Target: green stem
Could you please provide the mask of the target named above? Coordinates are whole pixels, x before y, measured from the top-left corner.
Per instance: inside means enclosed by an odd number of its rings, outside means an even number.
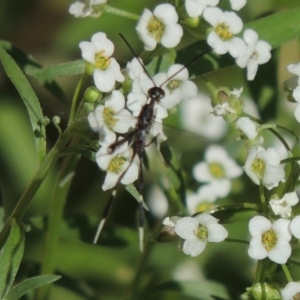
[[[286,193],[295,191],[296,186],[298,181],[298,179],[300,175],[300,167],[298,163],[294,163],[292,166],[292,168],[288,177],[285,184],[284,189],[282,193],[282,196]]]
[[[140,15],[139,15],[132,13],[116,8],[112,7],[108,5],[105,5],[104,7],[104,11],[108,13],[114,14],[119,16],[134,20],[136,20],[136,21],[140,19]]]
[[[80,91],[83,85],[83,84],[87,77],[87,73],[85,72],[84,72],[81,77],[76,87],[72,101],[72,105],[71,107],[70,114],[68,124],[69,125],[73,123],[76,112],[77,102],[79,94]]]
[[[267,206],[265,196],[263,183],[260,180],[259,187],[260,197],[262,205],[263,212],[266,217],[267,215]]]
[[[0,249],[3,246],[8,236],[12,219],[21,219],[31,202],[33,197],[41,185],[43,181],[48,173],[52,165],[57,161],[60,156],[60,153],[70,139],[74,133],[73,132],[73,126],[71,126],[59,137],[56,143],[49,153],[48,153],[36,172],[31,181],[19,200],[10,216],[7,219],[0,233]]]
[[[41,270],[41,275],[49,274],[53,274],[55,271],[57,254],[57,250],[59,243],[59,237],[64,208],[66,203],[67,198],[74,174],[74,169],[80,157],[79,155],[67,155],[64,160],[56,183],[54,192],[52,197],[47,229],[44,251],[44,253]],[[51,289],[52,285],[49,284],[43,287],[38,290],[35,299],[38,300],[42,300],[49,299],[51,293]],[[76,137],[73,142],[71,146],[73,146],[79,142],[80,138]]]
[[[227,238],[226,237],[225,242],[236,243],[244,244],[248,246],[249,244],[249,242],[248,241],[237,239]]]
[[[286,264],[282,264],[281,266],[286,277],[288,281],[288,282],[292,282],[293,280],[293,279],[288,268],[287,268]]]
[[[259,260],[257,263],[257,267],[255,273],[253,284],[264,281],[265,274],[268,267],[269,263],[270,262],[268,258],[262,260]]]

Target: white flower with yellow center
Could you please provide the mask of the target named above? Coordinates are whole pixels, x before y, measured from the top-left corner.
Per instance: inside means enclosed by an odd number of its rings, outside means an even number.
[[[300,283],[298,282],[289,282],[282,290],[281,292],[282,300],[288,300],[299,299],[300,295]]]
[[[284,194],[283,198],[279,199],[271,199],[269,202],[271,208],[275,215],[279,215],[283,218],[289,218],[291,215],[292,210],[292,206],[296,205],[299,201],[299,199],[296,193],[297,192],[292,192]]]
[[[219,2],[219,0],[185,0],[185,7],[188,15],[192,18],[199,17],[208,6],[216,6]]]
[[[116,90],[112,92],[110,97],[106,100],[104,105],[100,105],[96,107],[95,111],[89,113],[88,118],[89,123],[92,129],[97,132],[100,132],[105,125],[109,130],[119,133],[124,133],[128,132],[129,128],[135,126],[136,121],[128,110],[125,109],[125,98],[123,94]]]
[[[198,212],[202,212],[206,210],[211,209],[214,207],[213,203],[215,202],[217,198],[215,190],[215,186],[208,184],[201,186],[197,191],[197,192],[192,194],[188,194],[186,200],[187,208],[190,214],[194,214]]]
[[[91,42],[87,42],[85,41],[80,43],[79,46],[82,52],[82,56],[88,63],[87,70],[91,75],[92,73],[95,85],[101,92],[109,92],[114,88],[116,81],[121,82],[125,79],[121,72],[120,67],[116,60],[110,56],[114,53],[114,46],[112,42],[107,38],[105,33],[98,32],[92,36]]]
[[[206,246],[207,242],[220,242],[227,238],[228,232],[222,225],[218,224],[218,219],[217,219],[210,215],[204,213],[193,217],[184,217],[178,220],[175,225],[175,231],[178,236],[185,240],[183,244],[183,251],[184,253],[193,257],[197,256],[202,253]]]
[[[247,67],[247,80],[253,80],[256,74],[258,69],[258,65],[264,64],[270,60],[271,56],[271,48],[270,44],[262,40],[258,40],[258,35],[255,31],[251,29],[246,29],[243,36],[247,46],[246,54],[242,57],[238,57],[236,60],[237,65],[242,68]]]
[[[206,21],[213,26],[207,38],[207,42],[213,49],[217,54],[226,54],[228,51],[233,58],[242,57],[246,54],[246,45],[244,41],[240,38],[233,36],[238,33],[242,30],[243,24],[242,20],[233,12],[224,12],[220,9],[216,7],[207,7],[203,13],[203,16]]]
[[[262,216],[255,216],[250,220],[249,225],[249,230],[252,237],[248,251],[249,256],[254,259],[259,260],[263,259],[267,257],[276,263],[281,264],[285,264],[290,256],[291,254],[291,247],[289,242],[292,236],[289,229],[290,221],[286,219],[280,219],[276,221],[272,224],[270,220]]]
[[[107,172],[102,188],[104,191],[115,187],[121,175],[122,177],[120,182],[125,185],[132,183],[137,179],[139,170],[138,163],[135,159],[130,165],[130,161],[132,156],[132,152],[128,145],[127,141],[117,148],[111,153],[111,149],[109,148],[110,144],[103,145],[96,154],[96,161],[99,167]]]
[[[266,150],[261,147],[252,147],[248,155],[247,159],[245,163],[244,169],[246,173],[252,180],[256,184],[262,183],[269,190],[277,186],[278,186],[279,182],[283,182],[286,180],[284,179],[285,173],[283,167],[280,163],[280,156],[278,152],[274,148],[270,148]]]
[[[298,104],[295,110],[294,114],[297,121],[300,122],[300,63],[296,64],[290,64],[287,68],[289,72],[298,76],[298,85],[293,91],[293,97]]]
[[[166,73],[160,73],[155,75],[153,79],[157,86],[161,86],[162,83],[166,82],[162,87],[165,92],[165,96],[160,100],[160,104],[167,109],[171,109],[184,100],[189,99],[196,96],[198,89],[195,83],[189,80],[189,74],[187,69],[185,68],[172,78],[171,80],[167,81],[170,77],[181,69],[182,69],[183,65],[177,64],[173,64]]]
[[[153,14],[149,9],[145,9],[137,25],[136,29],[139,36],[142,41],[143,41],[145,50],[150,51],[154,50],[157,44],[157,43],[161,43],[164,47],[168,48],[172,48],[176,47],[179,43],[183,34],[183,29],[178,23],[178,16],[176,11],[174,7],[170,4],[160,4],[155,8]]]
[[[195,165],[193,169],[193,174],[195,179],[200,182],[205,182],[209,183],[214,187],[215,191],[215,195],[218,197],[223,197],[227,196],[230,191],[231,187],[231,179],[238,177],[243,173],[243,169],[237,165],[235,161],[229,157],[226,151],[221,147],[217,145],[211,145],[206,151],[204,156],[205,160],[204,162],[201,162]]]

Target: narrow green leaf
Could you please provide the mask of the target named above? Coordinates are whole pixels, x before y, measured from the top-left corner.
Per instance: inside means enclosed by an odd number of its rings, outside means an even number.
[[[258,32],[260,39],[265,40],[271,44],[272,48],[276,48],[282,45],[287,42],[299,37],[300,35],[300,21],[299,23],[300,15],[300,9],[294,9],[288,11],[280,12],[252,22],[248,23],[244,25],[244,29],[251,28]]]
[[[35,289],[48,284],[57,280],[61,278],[61,276],[55,275],[41,275],[39,276],[33,277],[25,280],[13,287],[6,296],[4,300],[14,300],[18,299],[24,295]]]
[[[166,164],[167,168],[168,177],[172,185],[166,189],[162,186],[163,189],[168,198],[171,209],[170,213],[179,213],[177,212],[185,213],[185,196],[186,198],[185,191],[186,189],[183,175],[181,166],[174,152],[168,143],[164,142],[161,146],[161,153],[164,160]]]
[[[7,75],[10,79],[18,91],[27,109],[30,119],[35,139],[35,141],[39,159],[39,161],[42,161],[45,155],[46,151],[45,127],[43,124],[43,115],[41,107],[38,99],[35,93],[24,74],[10,55],[0,46],[0,59]]]
[[[141,196],[137,190],[134,184],[130,184],[126,185],[126,189],[138,202],[139,204],[141,201]],[[142,203],[145,210],[149,211],[149,209],[145,202]]]
[[[24,239],[23,232],[16,220],[13,220],[9,236],[5,245],[4,246],[3,251],[0,258],[0,300],[4,297],[9,290],[13,283],[17,272],[19,268],[23,254],[24,248]]]
[[[51,79],[63,76],[69,76],[81,74],[84,72],[86,63],[83,59],[75,61],[60,64],[53,66],[37,69],[29,69],[27,70],[27,74],[33,76],[38,79],[43,80],[51,80]]]
[[[63,91],[58,84],[58,83],[53,80],[54,75],[59,76],[63,76],[64,74],[59,75],[59,72],[48,71],[49,68],[42,68],[39,62],[32,56],[24,52],[15,46],[8,42],[4,41],[0,41],[0,45],[4,45],[2,46],[15,61],[22,70],[24,72],[28,75],[35,77],[46,89],[58,99],[63,102],[67,102],[67,99]],[[67,71],[62,69],[60,73]],[[50,71],[53,67],[49,67]],[[69,69],[66,65],[66,69]],[[67,75],[73,75],[72,73]],[[74,62],[75,64],[78,62]]]
[[[243,203],[241,204],[236,204],[221,206],[217,207],[209,212],[210,213],[215,217],[220,220],[220,223],[225,224],[236,222],[242,220],[248,220],[262,212],[262,207],[259,205],[252,203]]]

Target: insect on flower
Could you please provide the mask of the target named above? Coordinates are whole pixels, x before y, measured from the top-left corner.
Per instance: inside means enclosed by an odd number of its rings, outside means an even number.
[[[162,131],[161,127],[157,129],[153,129],[154,125],[154,119],[157,117],[159,108],[158,105],[162,99],[166,96],[166,92],[162,87],[181,72],[188,66],[206,53],[212,50],[209,49],[197,56],[186,64],[175,71],[172,75],[167,78],[158,86],[151,77],[141,61],[124,36],[120,34],[121,37],[130,49],[137,60],[139,66],[151,82],[152,86],[148,89],[146,102],[140,106],[138,110],[132,112],[137,117],[135,126],[133,130],[129,132],[121,138],[112,143],[107,146],[107,154],[110,155],[117,153],[121,147],[127,144],[130,146],[131,154],[127,160],[126,168],[121,169],[120,165],[126,161],[125,157],[120,157],[113,162],[118,164],[119,176],[114,184],[114,188],[110,198],[106,206],[101,220],[98,227],[94,240],[96,244],[112,207],[112,205],[116,195],[117,189],[120,183],[127,184],[125,179],[133,165],[136,164],[136,158],[138,158],[138,185],[137,190],[139,194],[138,200],[139,204],[139,240],[141,252],[143,249],[143,237],[144,233],[143,229],[144,221],[144,209],[148,210],[143,197],[143,188],[144,184],[143,173],[143,164],[145,157],[145,148],[159,139],[164,140],[166,139]],[[150,132],[153,138],[149,141],[148,139]],[[129,99],[127,99],[127,107],[128,105]],[[134,178],[131,182],[135,180]]]

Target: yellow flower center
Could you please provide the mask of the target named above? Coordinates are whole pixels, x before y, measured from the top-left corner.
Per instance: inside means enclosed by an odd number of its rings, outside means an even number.
[[[123,164],[127,161],[126,160],[125,158],[121,156],[120,157],[116,156],[118,157],[113,158],[110,162],[107,170],[111,172],[116,174],[120,174],[121,173],[123,169],[122,168]]]
[[[114,128],[118,120],[118,118],[115,118],[115,111],[112,109],[108,107],[105,107],[103,111],[103,116],[104,122],[108,128],[112,130],[113,126]]]
[[[223,23],[222,23],[218,25],[217,25],[215,29],[215,32],[219,35],[222,40],[227,41],[231,39],[232,39],[233,35],[229,30],[229,26],[227,24]]]
[[[211,173],[215,178],[220,179],[225,177],[225,172],[223,166],[218,163],[210,163],[209,165],[209,169]]]
[[[169,85],[167,85],[170,90],[174,90],[178,88],[179,88],[179,87],[181,83],[181,81],[179,80],[172,80],[167,84]]]
[[[111,62],[109,58],[109,57],[103,55],[104,51],[101,51],[95,54],[95,62],[96,68],[100,69],[101,70],[106,70],[109,66]]]
[[[266,164],[265,163],[262,159],[256,158],[253,163],[251,167],[252,171],[260,178],[258,179],[262,179],[264,175],[265,171]]]
[[[165,26],[160,20],[153,16],[152,17],[147,27],[148,31],[153,38],[158,42],[160,41],[164,31],[165,27]]]
[[[199,224],[199,226],[195,233],[199,240],[204,241],[206,241],[208,236],[208,231],[207,227],[203,226],[204,225]]]
[[[262,242],[265,248],[268,252],[272,250],[276,244],[277,242],[277,236],[275,232],[272,229],[266,232],[262,235]]]
[[[196,210],[196,212],[201,212],[215,208],[214,207],[214,205],[212,203],[205,201],[202,202],[198,204],[200,205],[197,205]]]

